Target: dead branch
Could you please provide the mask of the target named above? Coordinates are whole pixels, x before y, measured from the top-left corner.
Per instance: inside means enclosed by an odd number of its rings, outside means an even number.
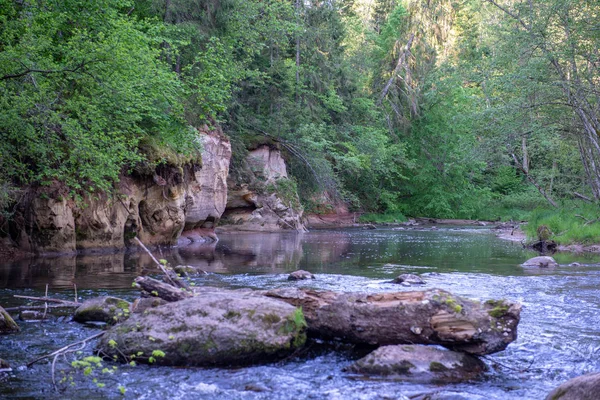
[[[181,287],[185,288],[187,285],[178,279],[173,277],[165,267],[164,265],[159,262],[143,243],[135,236],[134,239],[142,249],[146,251],[150,256],[155,263],[161,270],[170,284],[176,287]],[[177,284],[176,281],[180,281]]]
[[[105,330],[80,341],[72,343],[57,350],[49,354],[44,355],[26,364],[28,368],[34,364],[44,359],[58,355],[63,353],[75,346],[79,346],[84,345],[88,342],[105,334]]]
[[[169,284],[157,280],[149,277],[137,277],[134,282],[146,292],[170,302],[182,300],[191,297],[192,295],[191,291],[187,291]]]
[[[31,300],[36,301],[46,302],[59,303],[64,305],[77,307],[81,305],[81,304],[82,303],[65,300],[46,297],[38,297],[28,296],[18,295],[14,295],[15,298],[19,298]]]
[[[414,33],[411,33],[407,43],[403,50],[400,54],[398,59],[397,64],[390,78],[383,89],[377,104],[379,107],[386,96],[391,86],[399,72],[402,67],[405,64],[406,58],[410,51],[415,35]]]
[[[579,198],[591,203],[593,203],[593,200],[588,197],[577,192],[573,192],[574,195]]]
[[[60,309],[63,308],[77,308],[81,305],[79,304],[55,304],[57,305],[37,306],[20,306],[8,308],[4,308],[8,312],[24,311],[31,310]]]

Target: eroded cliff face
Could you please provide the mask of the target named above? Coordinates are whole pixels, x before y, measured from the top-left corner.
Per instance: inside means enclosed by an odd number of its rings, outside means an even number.
[[[285,162],[278,149],[268,145],[262,145],[250,151],[244,161],[242,179],[230,175],[228,181],[228,195],[226,208],[222,220],[223,224],[220,229],[227,230],[252,231],[266,231],[270,232],[289,230],[302,232],[306,230],[302,222],[302,215],[303,211],[298,198],[294,182],[288,178]]]
[[[205,128],[200,130],[199,136],[203,143],[202,161],[178,167],[166,165],[158,167],[153,175],[131,175],[122,177],[117,192],[110,197],[88,198],[77,204],[61,196],[60,188],[30,191],[26,196],[29,200],[23,203],[18,211],[11,229],[13,238],[23,250],[40,253],[51,252],[72,252],[76,250],[109,249],[121,249],[131,244],[131,240],[137,236],[146,245],[172,245],[182,243],[210,241],[215,239],[214,228],[225,208],[227,196],[227,180],[231,149],[229,141],[220,129],[212,130]]]

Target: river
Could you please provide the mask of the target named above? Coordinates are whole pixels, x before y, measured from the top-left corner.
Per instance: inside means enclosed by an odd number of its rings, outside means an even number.
[[[328,290],[374,292],[414,290],[389,283],[391,279],[402,273],[425,274],[426,288],[440,288],[465,297],[484,300],[504,298],[521,302],[523,306],[517,340],[504,351],[487,357],[485,361],[490,368],[482,379],[466,383],[440,386],[381,379],[364,379],[344,373],[343,369],[364,352],[346,344],[311,341],[304,351],[281,362],[244,368],[181,368],[119,365],[113,373],[94,372],[102,388],[80,373],[69,375],[68,361],[58,359],[56,378],[73,376],[73,385],[60,384],[66,391],[58,393],[53,390],[50,363],[43,361],[28,369],[20,367],[36,357],[99,332],[99,328],[71,322],[68,315],[43,322],[19,322],[21,333],[0,336],[0,357],[11,362],[14,371],[0,379],[0,398],[31,399],[98,399],[113,398],[160,399],[406,399],[425,393],[437,393],[435,399],[520,399],[543,399],[547,393],[567,379],[600,369],[600,255],[558,254],[554,256],[561,265],[555,269],[539,271],[526,270],[518,265],[536,254],[523,249],[520,244],[497,239],[492,230],[451,228],[433,230],[400,230],[389,228],[370,230],[326,230],[300,234],[231,233],[221,235],[218,243],[211,246],[191,246],[161,251],[158,255],[172,263],[198,266],[209,273],[192,279],[196,285],[262,289],[297,285]],[[73,299],[75,283],[80,300],[108,294],[132,300],[138,294],[130,285],[137,275],[158,273],[144,253],[119,254],[34,258],[0,266],[0,304],[6,308],[25,304],[25,300],[17,299],[12,295],[42,296],[48,284],[50,297]],[[317,275],[315,281],[287,282],[287,274],[297,269],[306,269]],[[91,344],[79,358],[91,354]],[[570,262],[579,262],[583,266],[569,267]],[[117,389],[120,385],[126,390],[123,397]]]

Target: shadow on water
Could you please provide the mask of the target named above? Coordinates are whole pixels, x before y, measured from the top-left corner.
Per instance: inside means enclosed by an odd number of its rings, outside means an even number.
[[[217,244],[158,251],[157,255],[173,264],[193,265],[210,273],[193,279],[198,286],[269,288],[301,285],[318,289],[374,292],[412,290],[388,282],[399,273],[426,273],[427,288],[438,287],[466,297],[481,299],[504,298],[520,301],[524,305],[518,340],[502,352],[489,357],[490,372],[482,380],[449,386],[423,385],[386,380],[357,379],[343,372],[343,368],[360,355],[352,346],[313,343],[308,350],[283,362],[237,369],[217,369],[122,366],[112,376],[104,378],[107,387],[99,390],[88,380],[78,380],[76,388],[59,395],[51,390],[49,365],[41,364],[26,370],[15,371],[0,383],[0,398],[122,398],[116,389],[119,384],[127,388],[126,398],[219,399],[398,399],[423,393],[441,391],[454,399],[539,399],[564,380],[600,368],[600,313],[597,308],[600,303],[600,257],[593,255],[555,254],[560,268],[544,271],[526,270],[518,265],[535,254],[517,244],[499,240],[487,229],[450,229],[397,231],[392,229],[319,231],[306,234],[272,234],[240,233],[222,234]],[[82,298],[111,294],[131,299],[137,295],[130,285],[137,275],[157,273],[146,254],[140,252],[108,255],[34,258],[0,266],[0,304],[7,306],[22,304],[13,294],[41,295],[47,283],[57,297],[72,298],[72,286],[76,284]],[[99,330],[71,322],[66,318],[55,318],[43,323],[21,323],[22,333],[0,337],[0,356],[18,367],[36,356],[91,335]],[[297,269],[306,269],[316,274],[318,279],[300,283],[287,281],[287,273]],[[576,268],[566,266],[574,260],[584,265]]]

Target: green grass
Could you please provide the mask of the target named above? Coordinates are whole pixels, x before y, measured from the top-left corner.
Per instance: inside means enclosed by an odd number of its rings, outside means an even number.
[[[593,244],[600,243],[600,221],[586,224],[586,221],[593,221],[600,218],[600,208],[598,205],[576,201],[565,202],[560,208],[555,209],[543,208],[539,208],[533,211],[530,216],[529,222],[525,228],[525,232],[530,240],[537,240],[537,229],[543,225],[547,226],[550,230],[552,234],[550,238],[559,244]]]
[[[547,206],[547,202],[539,193],[532,191],[528,191],[520,193],[499,196],[487,202],[484,207],[480,208],[475,219],[490,221],[522,221],[529,220],[532,212],[538,208]]]
[[[399,212],[394,213],[385,213],[381,214],[375,213],[370,213],[364,214],[359,218],[359,222],[364,223],[387,223],[404,222],[408,220],[403,214]]]

